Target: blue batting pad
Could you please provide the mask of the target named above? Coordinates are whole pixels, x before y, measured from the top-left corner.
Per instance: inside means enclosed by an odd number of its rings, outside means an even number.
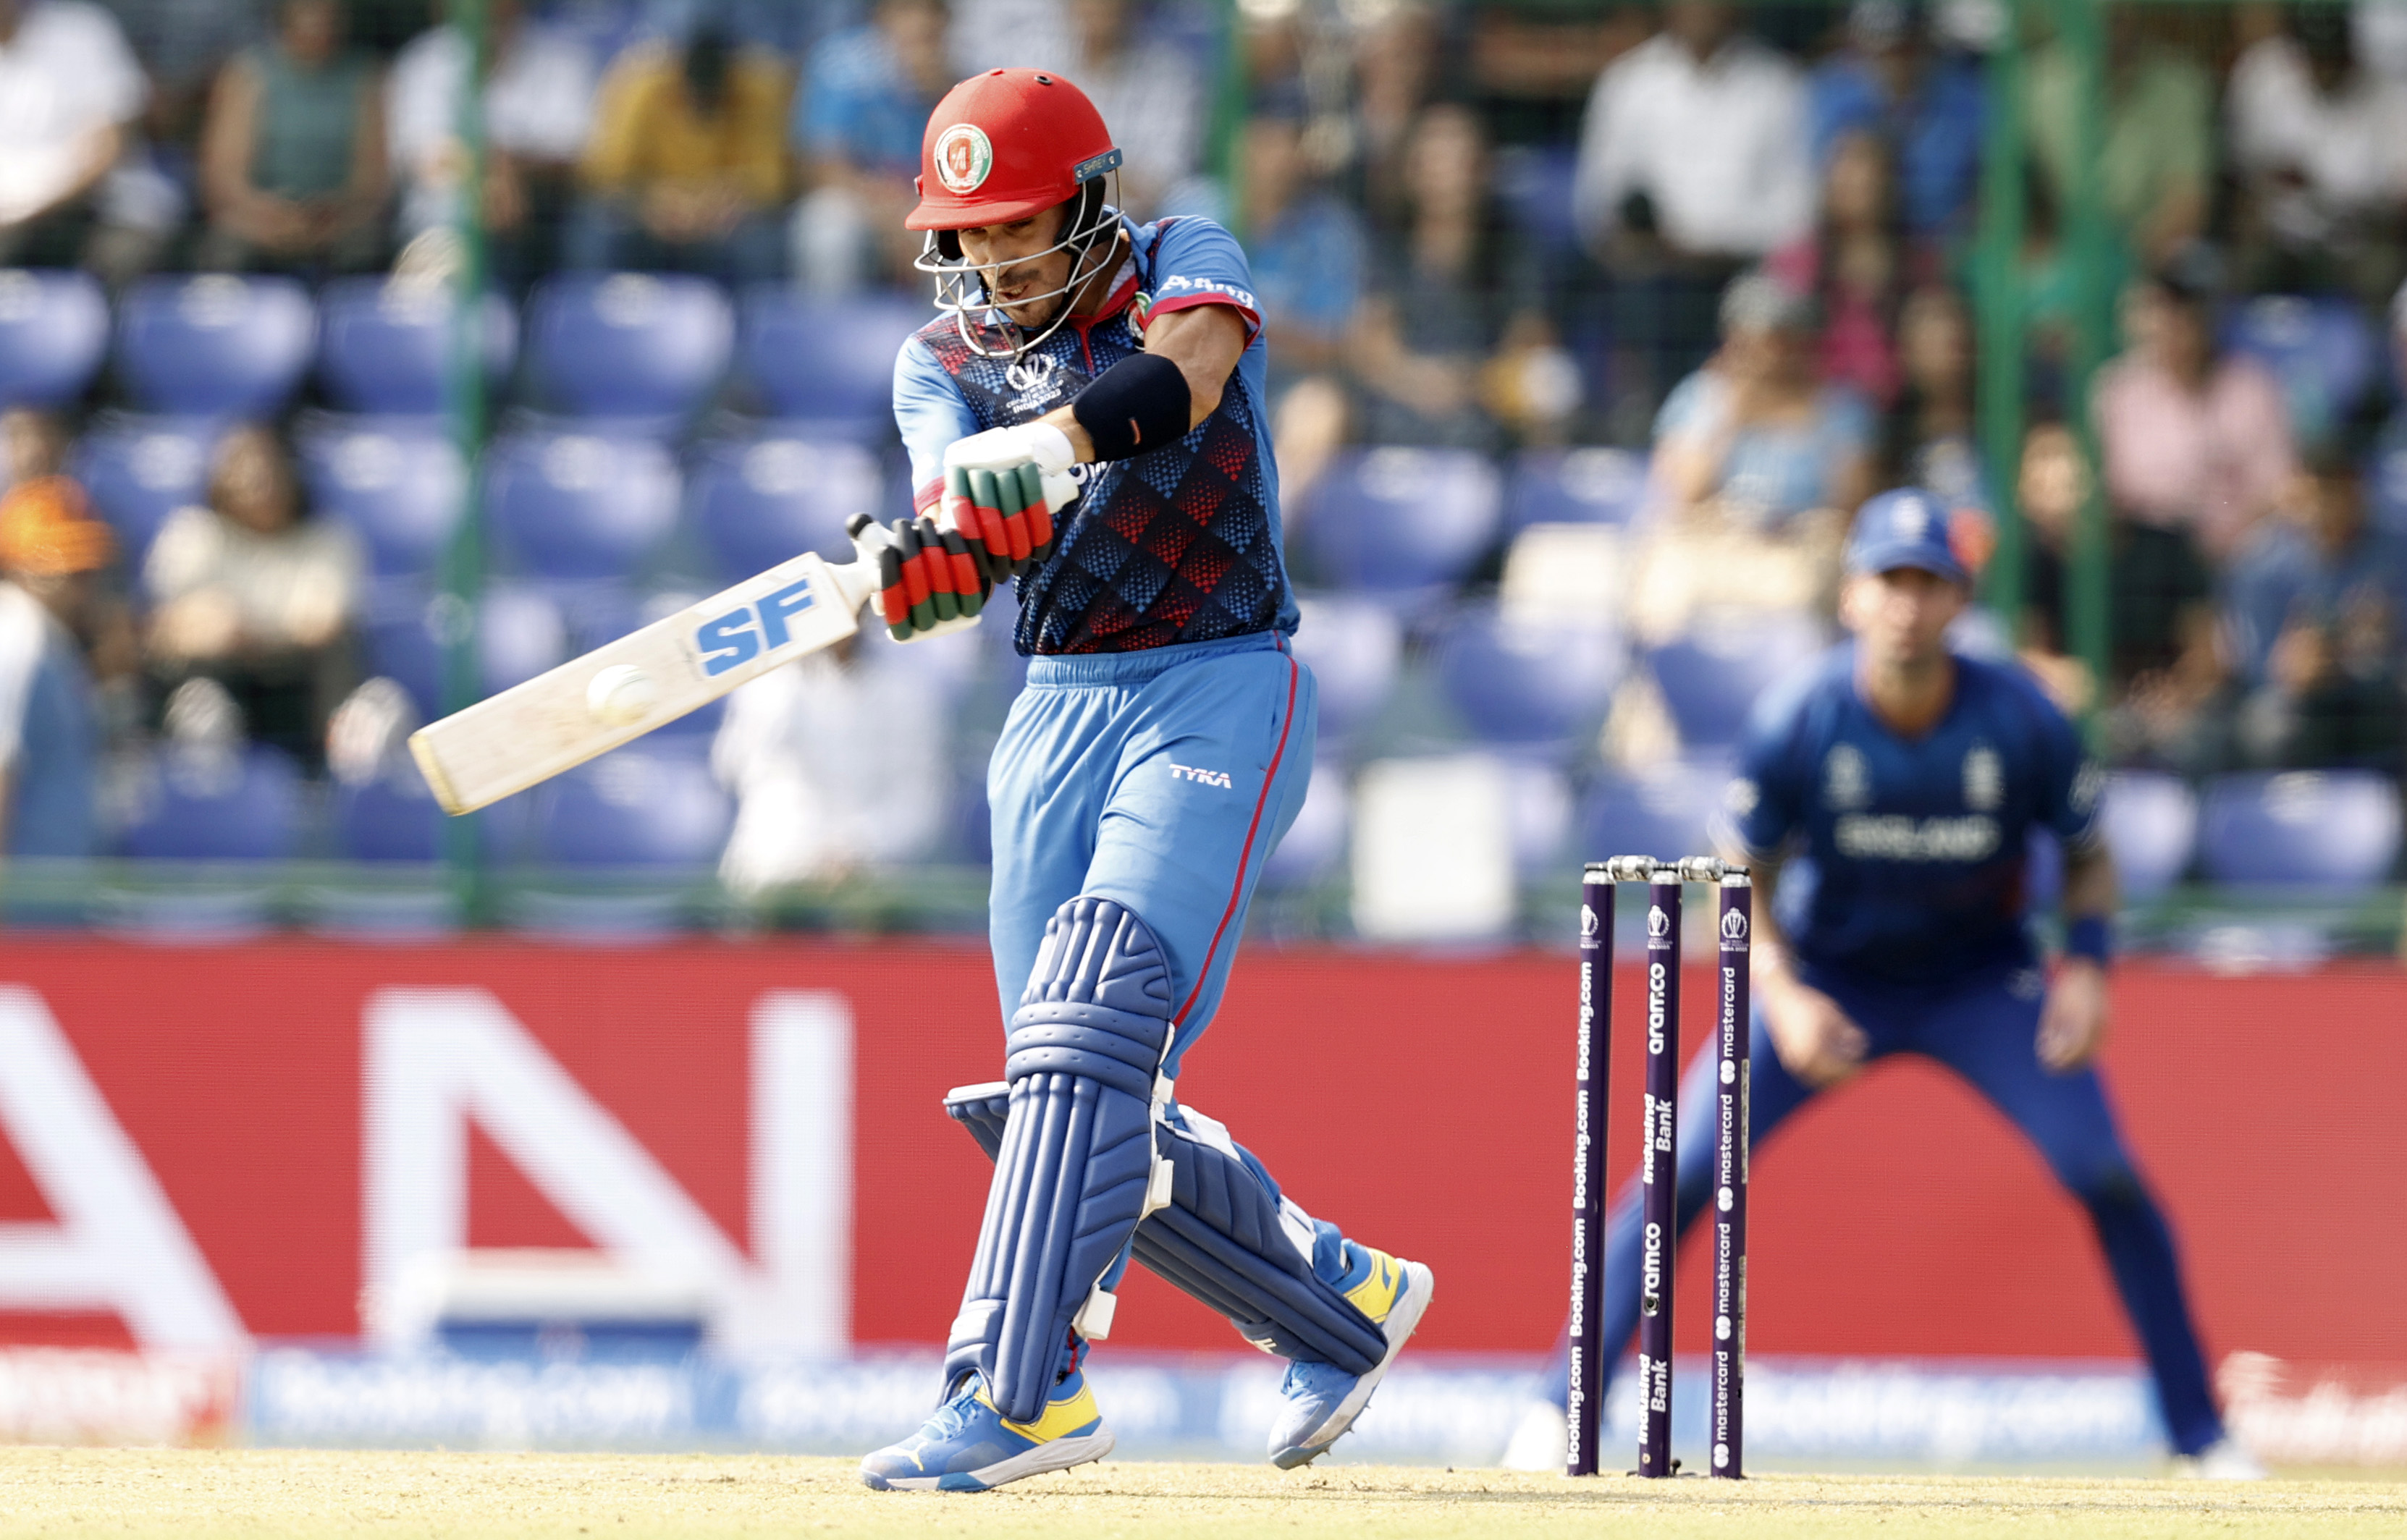
[[[1155,1159],[1156,1080],[1170,1040],[1172,1006],[1167,961],[1153,935],[1136,915],[1111,900],[1082,896],[1056,912],[1007,1036],[1005,1104],[987,1210],[961,1310],[953,1325],[944,1373],[948,1386],[969,1368],[980,1370],[998,1410],[1014,1422],[1036,1420],[1068,1348],[1072,1327],[1098,1282],[1118,1264],[1143,1212]]]
[[[1334,1226],[1312,1220],[1284,1197],[1257,1159],[1230,1140],[1224,1127],[1190,1109],[1174,1108],[1159,1137],[1175,1170],[1171,1205],[1145,1218],[1134,1232],[1133,1255],[1140,1264],[1228,1319],[1248,1341],[1292,1361],[1329,1363],[1349,1374],[1364,1374],[1377,1363],[1387,1349],[1383,1332],[1321,1276],[1345,1270]],[[990,1084],[961,1088],[948,1095],[945,1109],[992,1158],[1003,1149],[1010,1104],[1004,1086]],[[1315,1269],[1314,1256],[1330,1250],[1327,1269]]]

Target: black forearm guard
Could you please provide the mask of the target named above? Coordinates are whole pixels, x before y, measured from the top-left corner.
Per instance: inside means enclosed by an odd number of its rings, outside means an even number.
[[[1189,430],[1192,397],[1183,371],[1168,359],[1139,351],[1106,370],[1072,401],[1072,414],[1092,441],[1097,461],[1124,459],[1182,439]]]

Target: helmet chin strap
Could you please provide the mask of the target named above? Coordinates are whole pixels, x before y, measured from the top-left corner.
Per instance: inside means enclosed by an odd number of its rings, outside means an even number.
[[[930,231],[914,267],[936,279],[935,308],[952,313],[961,343],[979,358],[1015,362],[1055,334],[1072,316],[1079,290],[1103,269],[1092,264],[1097,243],[1110,237],[1105,255],[1117,249],[1119,219],[1116,203],[1104,196],[1101,177],[1080,186],[1059,239],[1047,247],[1010,265],[1022,265],[1065,250],[1073,253],[1070,275],[1062,285],[1017,303],[1020,308],[1058,299],[1061,304],[1049,321],[1032,334],[989,296],[983,271],[969,262],[954,231]],[[978,334],[988,313],[999,314],[1008,334],[1017,340],[1004,351],[988,347]]]

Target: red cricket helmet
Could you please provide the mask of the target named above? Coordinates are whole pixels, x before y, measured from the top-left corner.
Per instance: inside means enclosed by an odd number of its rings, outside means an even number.
[[[921,172],[915,184],[920,200],[904,222],[911,231],[946,231],[1015,221],[1064,203],[1079,193],[1082,185],[1118,167],[1121,157],[1100,113],[1082,91],[1058,73],[1023,68],[997,68],[957,84],[936,106],[923,135]]]

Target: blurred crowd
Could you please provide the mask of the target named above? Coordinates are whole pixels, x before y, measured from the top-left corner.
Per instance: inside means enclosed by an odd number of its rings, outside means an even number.
[[[1128,159],[1118,200],[1138,218],[1206,213],[1241,232],[1272,338],[1272,402],[1295,569],[1330,617],[1320,649],[1337,675],[1369,656],[1434,678],[1430,705],[1395,682],[1325,749],[1346,770],[1386,749],[1501,738],[1489,675],[1448,686],[1469,613],[1507,631],[1500,656],[1558,656],[1601,627],[1617,648],[1578,723],[1525,731],[1568,788],[1712,756],[1678,680],[1678,648],[1795,647],[1826,631],[1840,540],[1863,496],[1911,480],[1972,516],[2017,505],[2020,615],[1986,615],[1965,645],[2018,649],[2069,709],[2100,711],[2115,761],[2186,775],[2344,768],[2399,773],[2407,731],[2407,414],[2394,417],[2407,341],[2407,3],[2108,7],[2102,98],[2085,112],[2069,50],[2032,18],[2019,102],[1994,101],[1987,60],[2012,13],[1996,0],[1619,6],[1590,0],[487,0],[484,65],[438,0],[0,0],[0,313],[19,270],[83,269],[120,310],[161,274],[293,278],[331,298],[347,279],[437,291],[471,260],[456,232],[463,189],[479,186],[485,281],[526,330],[562,274],[690,275],[737,299],[776,290],[814,314],[908,310],[918,241],[901,230],[929,108],[956,78],[999,64],[1058,67],[1094,97]],[[144,431],[121,338],[118,368],[7,410],[0,488],[0,727],[12,854],[128,849],[105,765],[197,742],[269,748],[308,786],[385,775],[402,730],[437,703],[378,650],[379,604],[444,627],[434,563],[397,574],[376,538],[325,505],[327,446],[368,419],[321,381],[197,432],[192,499],[133,530],[81,476],[86,445]],[[971,852],[973,770],[866,812],[911,756],[830,755],[825,744],[920,734],[966,768],[981,742],[937,713],[863,731],[892,660],[876,648],[818,662],[728,712],[712,765],[738,834],[725,870],[744,886]],[[2019,202],[2025,435],[2016,464],[1983,452],[1973,299],[1985,148],[2005,112],[2029,148]],[[1468,522],[1410,574],[1364,570],[1344,521],[1463,475]],[[599,600],[587,571],[537,571],[561,643],[587,644],[714,575],[654,566],[604,573],[645,591]],[[2100,487],[2109,514],[2106,673],[2075,657],[2080,512]],[[760,451],[788,411],[753,401],[654,431],[671,461]],[[2084,305],[2114,306],[2115,341],[2085,419],[2069,389]],[[2084,250],[2065,210],[2090,176],[2109,228]],[[835,434],[890,484],[891,426]]]

